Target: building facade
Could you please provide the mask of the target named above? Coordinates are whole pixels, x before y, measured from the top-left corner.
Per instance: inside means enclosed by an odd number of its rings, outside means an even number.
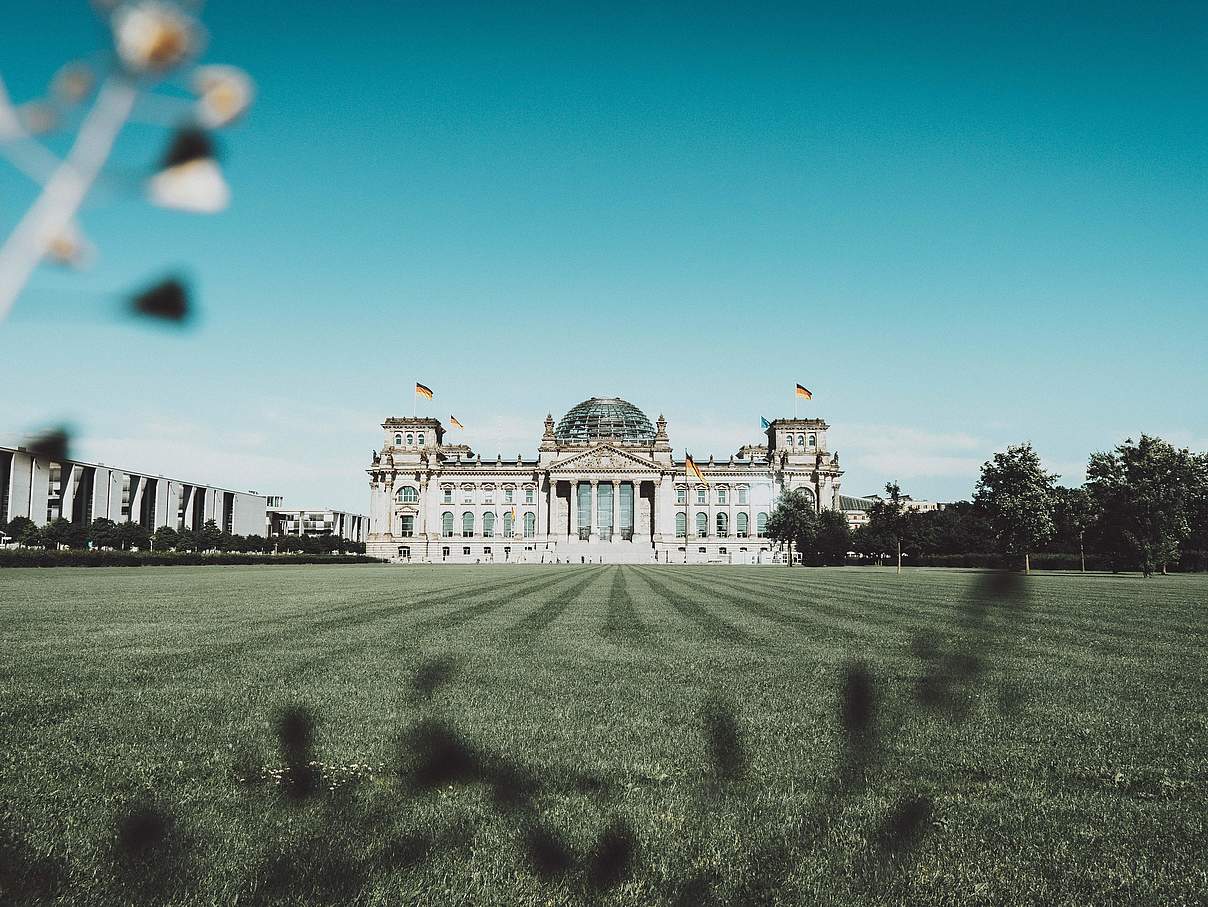
[[[574,407],[558,422],[547,416],[535,459],[485,459],[463,444],[446,444],[443,423],[433,418],[389,418],[382,423],[383,447],[374,451],[369,469],[370,507],[367,554],[392,560],[419,562],[756,563],[772,561],[778,548],[766,538],[766,522],[777,496],[786,489],[805,489],[818,509],[839,509],[840,468],[837,454],[827,451],[827,423],[820,419],[777,419],[769,425],[764,443],[746,445],[725,460],[695,460],[707,482],[688,475],[684,460],[674,458],[664,417],[653,423],[638,407],[618,398],[594,397]]]
[[[288,535],[316,537],[329,536],[363,543],[366,539],[368,521],[367,516],[329,509],[309,510],[282,509],[278,496],[276,506],[272,506],[272,500],[266,515],[265,537]]]
[[[213,519],[221,530],[243,535],[264,533],[266,497],[255,492],[242,492],[160,476],[153,476],[122,468],[67,459],[55,460],[39,457],[22,447],[0,447],[0,519],[6,521],[25,516],[41,527],[59,517],[85,525],[101,517],[119,523],[134,522],[151,531],[165,525],[178,529],[200,530],[206,521]]]

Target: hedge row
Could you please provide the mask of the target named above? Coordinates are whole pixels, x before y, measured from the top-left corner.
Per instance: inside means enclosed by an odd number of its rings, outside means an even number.
[[[103,550],[68,550],[56,551],[28,548],[0,550],[0,567],[68,567],[226,565],[366,564],[383,562],[379,559],[360,555],[281,554],[277,555],[228,553],[113,551]]]

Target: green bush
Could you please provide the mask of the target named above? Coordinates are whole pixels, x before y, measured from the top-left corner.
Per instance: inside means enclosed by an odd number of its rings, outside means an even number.
[[[256,564],[273,565],[382,563],[380,559],[359,555],[282,554],[278,555],[223,553],[126,551],[92,550],[47,550],[28,548],[14,548],[0,551],[0,567],[46,567],[163,566],[210,565],[241,565]]]

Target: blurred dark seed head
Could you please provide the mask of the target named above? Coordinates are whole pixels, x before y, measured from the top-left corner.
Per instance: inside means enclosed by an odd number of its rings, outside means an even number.
[[[487,774],[496,806],[503,811],[528,807],[539,788],[539,781],[533,773],[522,766],[509,762],[501,761],[491,766]]]
[[[840,724],[848,740],[858,740],[867,736],[873,727],[875,717],[876,699],[873,677],[862,662],[852,662],[845,666],[840,689]]]
[[[934,636],[920,633],[914,636],[911,642],[911,651],[914,656],[920,660],[929,661],[938,657],[940,653],[940,648],[938,643]]]
[[[481,778],[480,759],[470,744],[455,731],[441,722],[431,719],[426,719],[419,722],[405,733],[400,744],[400,774],[404,781],[421,790],[430,789],[450,784],[467,783]]]
[[[930,799],[924,795],[915,795],[911,794],[900,799],[893,807],[881,824],[877,836],[878,845],[882,853],[889,854],[900,852],[913,848],[921,839],[931,818],[933,807]]]
[[[980,674],[983,666],[980,658],[977,654],[970,652],[949,652],[944,657],[944,667],[960,680],[968,680]]]
[[[572,868],[575,858],[573,852],[558,833],[542,825],[534,823],[525,828],[523,835],[523,845],[526,861],[535,874],[546,879],[556,878],[565,874]]]
[[[321,779],[319,770],[312,764],[313,754],[314,717],[308,708],[302,705],[291,705],[283,708],[276,714],[275,727],[286,768],[282,790],[291,799],[300,800],[309,797],[319,789]]]
[[[69,458],[70,435],[65,427],[59,427],[41,434],[30,440],[25,445],[26,449],[35,457],[40,460],[46,460],[61,461]]]
[[[447,684],[455,677],[458,667],[451,657],[442,657],[425,662],[418,670],[412,684],[414,691],[422,697],[431,698],[437,689]]]
[[[945,675],[927,673],[918,679],[915,688],[915,698],[918,703],[931,710],[940,710],[949,704],[951,696],[950,683]]]
[[[587,869],[587,880],[592,887],[599,889],[611,887],[627,879],[634,871],[637,855],[637,840],[628,821],[617,816],[606,826],[588,856]]]
[[[711,698],[704,705],[703,713],[704,735],[717,777],[723,781],[736,781],[744,778],[747,768],[747,756],[740,726],[730,707],[718,698]]]
[[[119,854],[128,860],[139,860],[151,857],[165,845],[169,834],[171,823],[169,818],[156,807],[148,805],[137,805],[119,819],[117,829]]]
[[[198,160],[216,158],[216,152],[213,142],[205,131],[195,127],[185,127],[177,130],[173,135],[171,142],[160,163],[160,169],[166,169]]]
[[[309,708],[303,705],[287,705],[279,710],[275,718],[275,730],[283,753],[288,757],[292,754],[309,753],[313,745],[314,717]]]
[[[981,595],[997,599],[1016,599],[1022,596],[1026,589],[1026,583],[1023,575],[1017,571],[1001,570],[995,570],[981,574],[977,586],[977,590]]]
[[[378,853],[376,861],[382,868],[390,870],[407,869],[420,864],[427,860],[433,848],[433,842],[430,836],[417,832],[411,832],[403,835],[396,839],[388,841]]]
[[[188,287],[179,279],[172,276],[134,295],[130,301],[132,311],[138,315],[182,324],[193,315]]]

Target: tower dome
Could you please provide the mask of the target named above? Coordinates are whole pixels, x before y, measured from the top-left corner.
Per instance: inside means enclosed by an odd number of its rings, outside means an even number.
[[[559,442],[578,442],[602,439],[613,439],[628,443],[648,443],[654,440],[656,432],[648,417],[637,407],[625,400],[615,397],[594,397],[576,405],[566,413],[558,423],[554,434]]]

